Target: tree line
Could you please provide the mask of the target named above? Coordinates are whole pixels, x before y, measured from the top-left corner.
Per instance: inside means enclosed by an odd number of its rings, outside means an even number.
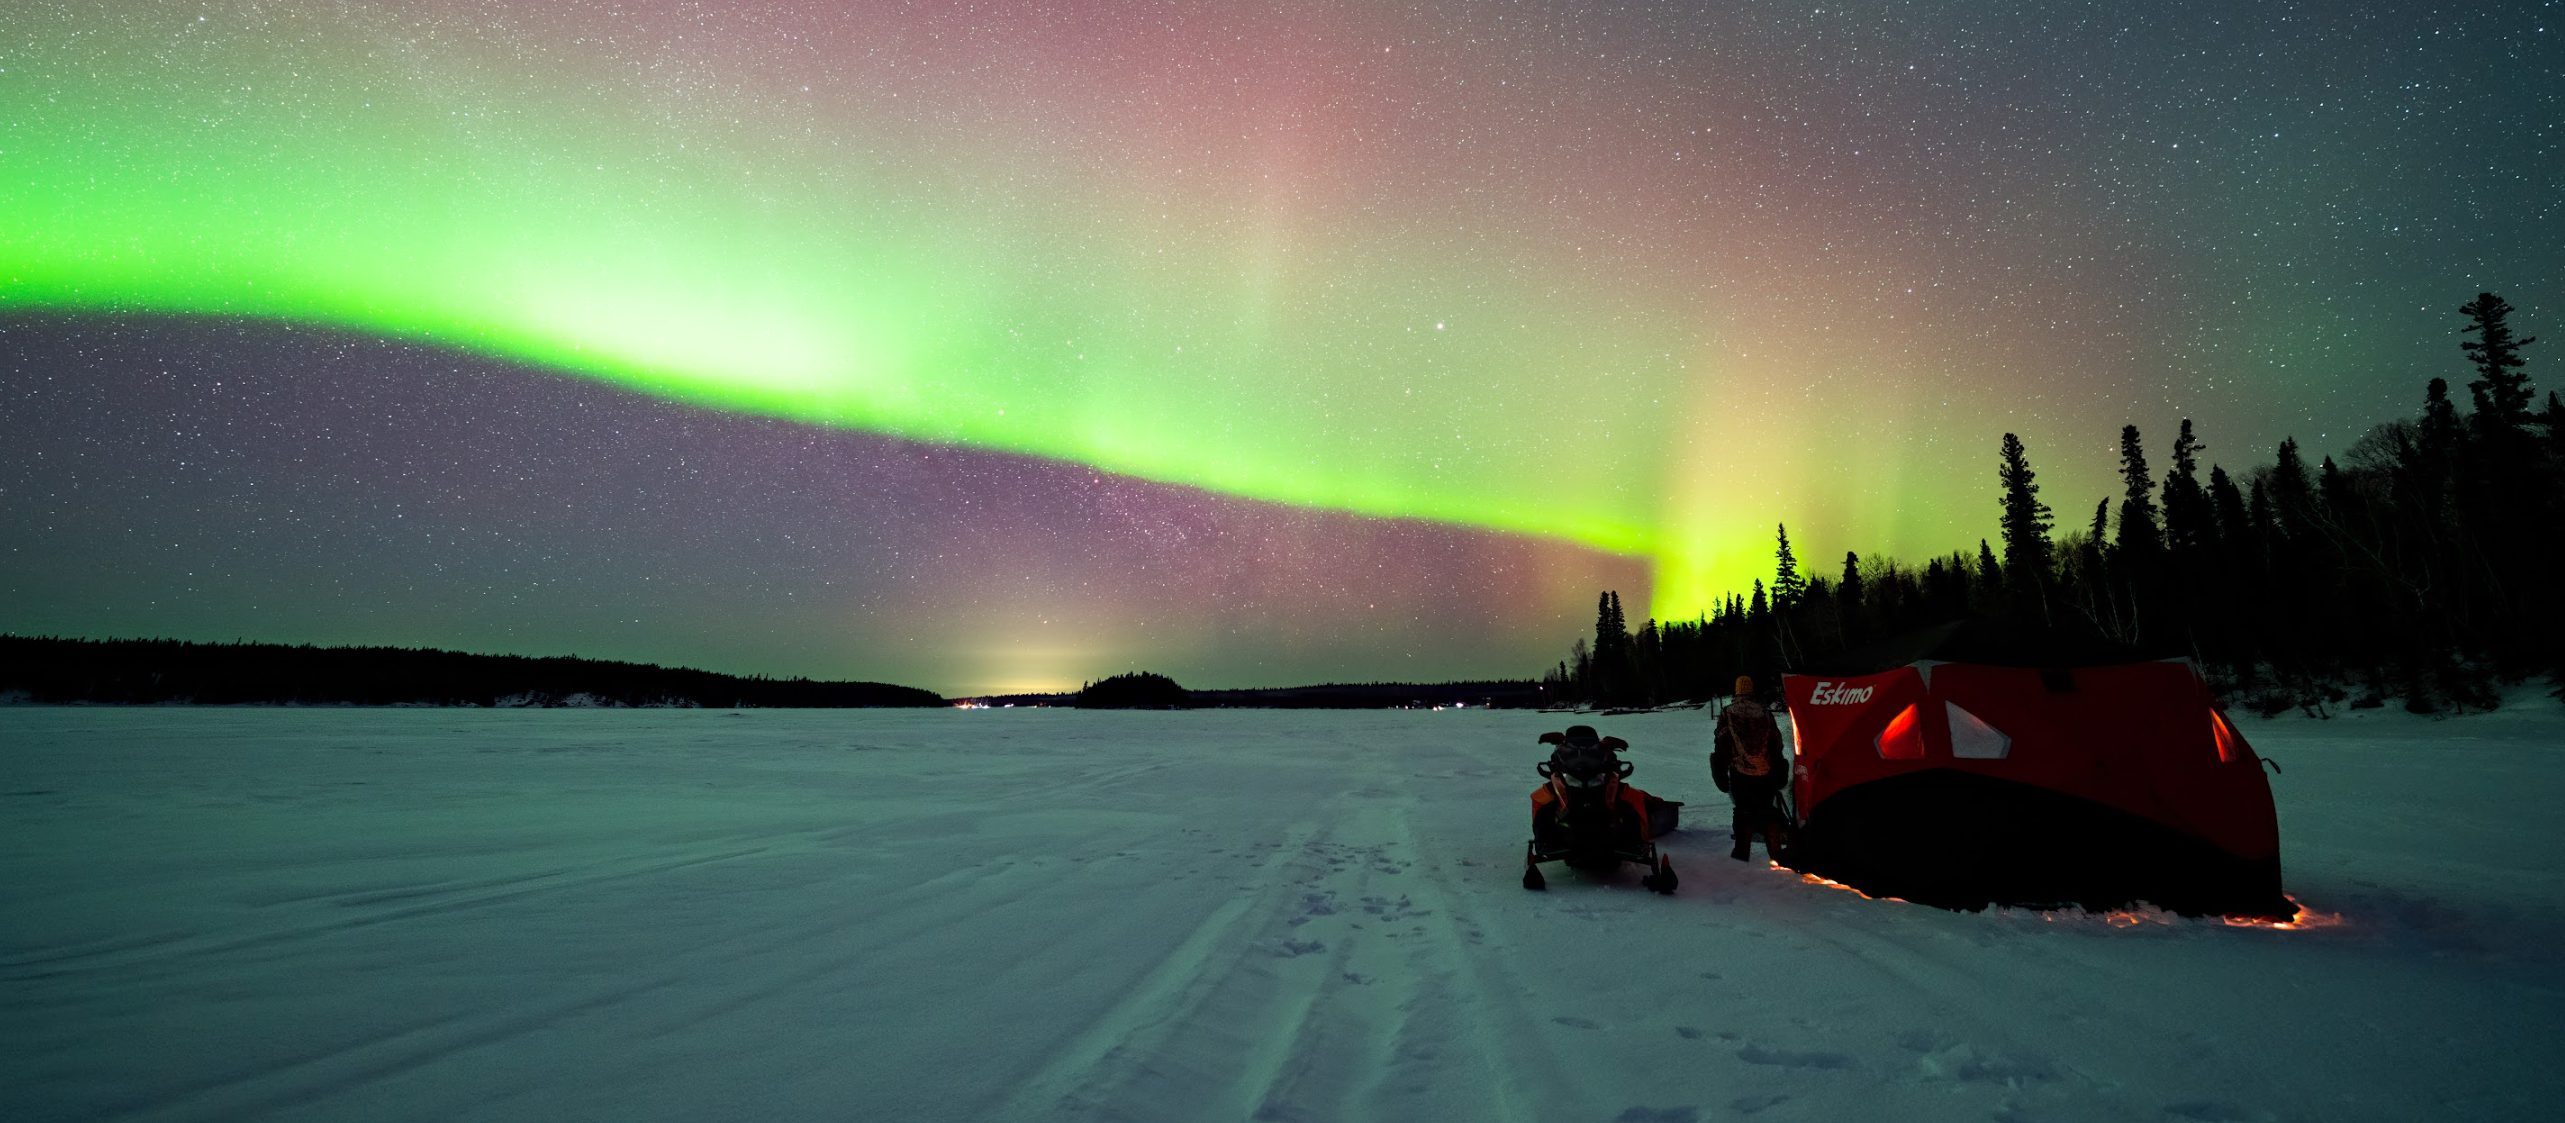
[[[38,703],[325,704],[487,706],[633,706],[821,708],[942,706],[946,700],[927,690],[882,683],[737,676],[691,669],[571,657],[483,655],[423,648],[293,646],[251,643],[207,644],[165,640],[87,640],[0,634],[0,701],[12,695]]]
[[[2294,439],[2281,440],[2270,460],[2232,472],[2213,462],[2201,476],[2205,444],[2184,418],[2159,476],[2134,424],[2120,432],[2120,490],[2062,524],[2045,501],[2025,443],[2008,432],[1997,449],[1995,533],[1968,549],[1914,563],[1846,554],[1837,574],[1802,568],[1783,526],[1777,527],[1776,574],[1693,619],[1627,626],[1616,591],[1600,595],[1594,641],[1581,640],[1544,678],[1552,697],[1603,705],[1643,705],[1724,695],[1737,674],[1753,675],[1769,692],[1782,670],[1917,628],[1972,616],[2033,624],[2198,659],[2220,692],[2264,712],[2399,703],[2413,712],[2492,708],[2498,685],[2544,674],[2565,692],[2565,598],[2558,589],[2559,549],[2565,546],[2565,407],[2553,391],[2539,404],[2528,375],[2507,302],[2487,292],[2459,309],[2469,408],[2461,410],[2445,378],[2428,380],[2418,414],[2373,426],[2342,455],[2310,465]]]

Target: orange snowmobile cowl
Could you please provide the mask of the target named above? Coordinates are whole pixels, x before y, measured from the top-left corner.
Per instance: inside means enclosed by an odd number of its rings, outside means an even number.
[[[1652,827],[1647,802],[1651,797],[1648,793],[1625,782],[1618,782],[1608,798],[1629,805],[1636,813],[1640,822]],[[1561,802],[1562,798],[1554,781],[1533,790],[1529,796],[1536,815]]]

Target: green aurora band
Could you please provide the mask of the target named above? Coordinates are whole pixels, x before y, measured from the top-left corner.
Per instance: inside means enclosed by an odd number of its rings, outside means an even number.
[[[580,5],[502,15],[478,6],[111,4],[13,15],[0,80],[0,307],[179,312],[332,324],[520,359],[708,407],[1037,455],[1257,499],[1547,536],[1654,559],[1656,615],[1684,615],[1768,569],[1775,517],[1806,526],[1802,555],[1823,570],[1829,547],[1950,550],[1982,535],[1995,432],[2096,438],[2143,385],[2150,354],[2123,346],[2056,416],[2010,416],[2036,373],[2090,365],[2057,333],[1991,334],[1982,317],[2027,292],[2088,340],[2144,333],[2123,291],[2070,270],[2122,234],[2052,212],[2004,218],[2011,240],[1964,244],[1935,233],[1963,204],[1926,195],[1943,168],[1857,182],[1797,149],[1776,103],[1852,133],[1862,102],[1818,79],[1764,97],[1769,75],[1716,75],[1667,92],[1564,47],[1457,46],[1362,6],[1084,25],[1060,11],[966,34],[788,5],[743,15],[647,5],[632,21]],[[2098,485],[2108,461],[2090,458],[2050,479]]]

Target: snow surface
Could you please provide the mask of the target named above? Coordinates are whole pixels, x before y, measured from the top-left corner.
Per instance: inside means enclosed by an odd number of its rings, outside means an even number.
[[[1569,719],[1520,712],[620,711],[0,707],[0,1120],[1596,1120],[2552,1120],[2562,1116],[2565,710],[2530,695],[2500,713],[2440,721],[2372,711],[2333,721],[2244,721],[2247,736],[2288,770],[2275,780],[2290,891],[2340,924],[2286,932],[2148,915],[1956,914],[1862,897],[1725,857],[1725,806],[1706,781],[1706,715],[1682,712],[1595,721],[1632,741],[1637,783],[1691,804],[1670,848],[1685,883],[1674,899],[1552,868],[1547,894],[1518,887],[1535,734]]]

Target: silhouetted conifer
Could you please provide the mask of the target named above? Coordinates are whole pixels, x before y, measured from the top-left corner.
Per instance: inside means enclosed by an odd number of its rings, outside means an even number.
[[[2278,448],[2270,474],[2268,499],[2273,509],[2272,518],[2281,535],[2294,542],[2303,542],[2311,536],[2312,492],[2295,438],[2284,438]]]
[[[1632,637],[1627,628],[1623,607],[1616,591],[1605,591],[1599,595],[1595,636],[1586,671],[1580,678],[1589,701],[1608,704],[1619,704],[1629,701],[1638,688]]]
[[[1861,574],[1859,558],[1854,552],[1846,551],[1840,580],[1835,589],[1838,626],[1842,632],[1847,645],[1857,644],[1868,638],[1867,618],[1868,608],[1865,604],[1865,583]]]
[[[2005,585],[2001,567],[1987,539],[1981,538],[1972,593],[1975,604],[1975,611],[1982,615],[1996,617],[2009,615]]]
[[[2045,621],[2047,617],[2047,585],[2054,562],[2049,532],[2052,527],[2050,507],[2039,500],[2035,473],[2028,463],[2025,448],[2016,434],[2005,433],[1999,451],[2000,538],[2005,542],[2002,567],[2005,579],[2018,605]]]
[[[2209,489],[2210,503],[2219,542],[2223,545],[2231,543],[2241,545],[2249,537],[2251,529],[2242,494],[2222,467],[2212,465]]]
[[[2076,611],[2095,632],[2125,643],[2134,639],[2134,614],[2125,592],[2125,583],[2114,570],[2115,557],[2106,547],[2111,501],[2106,497],[2097,501],[2091,522],[2082,537],[2074,569],[2077,574],[2072,598]]]
[[[1794,553],[1787,537],[1786,525],[1777,525],[1776,580],[1772,588],[1772,604],[1776,611],[1786,610],[1796,605],[1807,590],[1806,582],[1798,571]]]
[[[2464,415],[2451,403],[2447,379],[2430,379],[2418,417],[2384,422],[2311,468],[2294,438],[2280,442],[2271,462],[2233,474],[2211,464],[2205,489],[2196,477],[2202,444],[2185,418],[2162,480],[2151,482],[2135,426],[2122,430],[2120,494],[2097,502],[2089,528],[2055,541],[2018,436],[2007,435],[1999,454],[2000,564],[1990,543],[1931,557],[1918,569],[1847,552],[1840,580],[1801,575],[1783,527],[1777,527],[1777,580],[1753,582],[1752,599],[1729,593],[1697,621],[1649,625],[1640,632],[1629,690],[1656,695],[1724,688],[1737,672],[1764,676],[1790,661],[1794,638],[1841,643],[1973,613],[2022,616],[2032,611],[2020,588],[2041,588],[2057,622],[2085,625],[2115,639],[2189,644],[2231,696],[2266,713],[2295,706],[2319,714],[2357,682],[2368,706],[2398,692],[2415,712],[2491,706],[2494,683],[2546,672],[2565,691],[2565,599],[2555,561],[2565,554],[2565,395],[2534,396],[2506,303],[2487,293],[2462,310],[2476,412]],[[1612,594],[1599,603],[1598,643],[1610,648],[1624,634]],[[1585,683],[1596,679],[1580,654],[1557,673]]]
[[[2479,377],[2469,383],[2476,411],[2470,420],[2482,433],[2517,432],[2527,427],[2534,398],[2519,350],[2537,341],[2534,337],[2515,339],[2505,320],[2514,309],[2494,293],[2480,293],[2479,297],[2459,310],[2469,320],[2462,333],[2477,336],[2476,340],[2459,344],[2477,368]]]
[[[2212,465],[2207,499],[2216,529],[2215,567],[2200,583],[2209,612],[2194,620],[2206,620],[2205,641],[2213,657],[2233,666],[2249,667],[2256,656],[2251,640],[2250,611],[2260,594],[2260,554],[2242,492],[2221,466]]]
[[[2168,552],[2186,565],[2196,566],[2212,547],[2217,530],[2208,497],[2197,479],[2197,454],[2205,447],[2195,438],[2191,419],[2183,419],[2173,449],[2171,466],[2163,482],[2162,501],[2165,540]]]
[[[2416,426],[2414,472],[2425,485],[2422,495],[2436,520],[2445,506],[2452,474],[2461,452],[2463,427],[2448,396],[2448,382],[2441,378],[2432,378],[2427,384],[2424,410]]]
[[[2121,471],[2124,489],[2118,517],[2117,539],[2114,544],[2116,560],[2133,571],[2151,566],[2161,545],[2157,508],[2152,498],[2153,482],[2142,448],[2139,431],[2135,425],[2124,425],[2121,434]]]

